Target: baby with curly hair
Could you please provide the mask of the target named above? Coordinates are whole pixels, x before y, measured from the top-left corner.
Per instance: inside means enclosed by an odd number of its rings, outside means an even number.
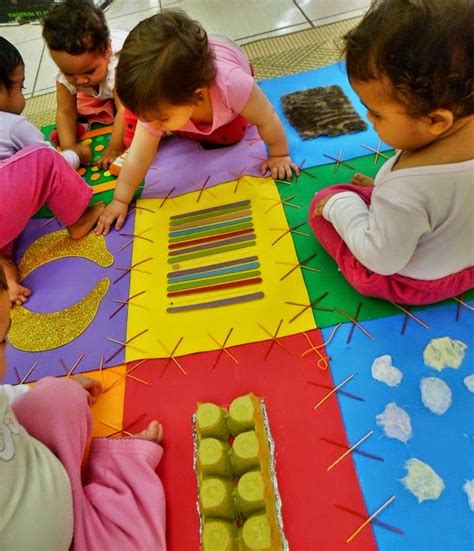
[[[362,294],[408,304],[429,304],[455,296],[474,286],[474,180],[474,3],[459,0],[376,0],[361,22],[345,36],[345,49],[348,75],[353,88],[367,109],[367,116],[382,140],[398,150],[396,155],[385,163],[374,180],[356,173],[350,185],[336,185],[318,192],[311,203],[310,222],[317,239],[336,261],[341,272],[351,285]]]

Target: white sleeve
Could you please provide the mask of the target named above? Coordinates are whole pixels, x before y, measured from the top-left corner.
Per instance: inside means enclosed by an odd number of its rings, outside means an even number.
[[[25,384],[21,384],[13,386],[13,385],[6,384],[4,385],[0,385],[7,397],[8,403],[11,405],[14,401],[17,398],[29,391],[30,389],[29,385]]]
[[[69,150],[65,150],[61,152],[61,154],[65,159],[68,163],[69,165],[75,169],[78,169],[80,165],[80,160],[78,155],[75,151]]]
[[[355,192],[344,192],[333,195],[326,204],[323,210],[323,217],[332,223],[334,227],[355,257],[370,270],[381,275],[389,275],[399,272],[411,259],[422,235],[430,229],[428,216],[425,210],[416,198],[403,196],[403,190],[397,193],[396,199],[393,188],[379,190],[375,187],[369,209],[361,198]]]

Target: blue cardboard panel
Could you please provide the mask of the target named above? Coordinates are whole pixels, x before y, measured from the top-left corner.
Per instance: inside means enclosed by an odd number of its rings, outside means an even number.
[[[474,478],[474,395],[468,391],[463,382],[464,377],[474,372],[474,314],[464,309],[460,320],[456,321],[456,305],[445,305],[416,312],[429,326],[427,330],[410,319],[404,336],[400,334],[404,314],[362,323],[376,337],[373,342],[356,327],[350,344],[346,344],[351,323],[341,326],[328,347],[335,385],[352,373],[358,374],[343,388],[365,398],[365,402],[358,402],[342,395],[337,395],[349,441],[352,445],[371,429],[376,431],[360,448],[366,451],[382,456],[384,463],[353,453],[357,472],[369,513],[373,512],[393,494],[397,499],[381,515],[379,519],[403,529],[406,535],[401,536],[376,526],[374,531],[380,550],[453,551],[473,550],[474,546],[474,513],[469,509],[467,497],[462,488],[466,480]],[[445,488],[438,500],[419,502],[399,481],[406,475],[405,464],[409,458],[417,458],[431,466],[444,481]],[[463,363],[458,370],[447,368],[440,372],[424,365],[423,350],[431,339],[444,336],[461,341],[468,345]],[[406,445],[397,440],[387,438],[376,424],[376,415],[382,412],[388,402],[394,402],[407,411],[411,418],[413,437]],[[420,379],[426,376],[437,376],[449,385],[453,395],[453,403],[446,413],[438,417],[423,406],[419,389]],[[393,364],[403,372],[403,379],[399,386],[391,388],[371,377],[371,366],[374,359],[382,354],[391,354]],[[323,329],[324,341],[330,336],[331,328]]]
[[[343,160],[370,154],[362,145],[362,143],[376,149],[379,139],[366,117],[366,110],[351,87],[346,74],[344,62],[340,62],[336,64],[302,73],[266,80],[259,83],[262,89],[273,105],[280,119],[283,123],[288,137],[291,153],[295,162],[300,163],[305,160],[305,167],[317,166],[334,162],[327,158],[323,154],[330,155],[337,158],[341,148]],[[358,114],[368,123],[367,131],[335,137],[319,137],[309,140],[302,140],[297,132],[289,123],[282,111],[281,97],[289,93],[315,87],[329,86],[334,84],[341,87],[353,105]],[[392,148],[382,143],[381,150],[385,151]],[[320,114],[314,112],[315,120]]]

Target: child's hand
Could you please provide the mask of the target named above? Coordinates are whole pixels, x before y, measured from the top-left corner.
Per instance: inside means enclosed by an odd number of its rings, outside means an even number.
[[[354,174],[350,182],[351,184],[356,185],[363,187],[374,187],[374,180],[371,178],[367,176],[360,173],[355,173],[357,174]]]
[[[92,162],[92,153],[90,148],[88,145],[76,144],[76,146],[72,149],[76,152],[79,157],[81,166],[86,166],[91,164]]]
[[[332,196],[336,194],[337,193],[333,193],[333,194],[328,195],[317,203],[312,213],[313,218],[314,217],[318,216],[322,216],[324,207],[325,205]]]
[[[98,222],[94,231],[96,235],[107,235],[112,224],[116,221],[115,226],[115,230],[120,230],[124,223],[128,212],[128,204],[122,202],[114,199],[104,210],[98,221]]]
[[[261,168],[261,174],[264,175],[269,170],[273,179],[278,179],[282,180],[286,179],[291,180],[293,170],[296,174],[300,174],[300,170],[298,166],[294,164],[289,156],[278,156],[270,155],[267,160],[262,163]]]
[[[101,395],[103,390],[101,383],[97,380],[80,374],[74,376],[73,379],[76,382],[90,394],[92,404],[94,404],[99,396]]]
[[[104,151],[100,159],[96,162],[96,166],[103,170],[107,170],[116,158],[122,154],[123,150],[119,148],[116,148],[108,146]]]
[[[9,281],[8,286],[8,291],[11,304],[20,306],[26,302],[30,296],[32,292],[30,289],[24,286],[19,283]]]

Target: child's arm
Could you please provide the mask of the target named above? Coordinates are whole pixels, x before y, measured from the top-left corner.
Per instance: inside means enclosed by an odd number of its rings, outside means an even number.
[[[100,159],[96,163],[98,167],[105,170],[108,169],[115,159],[120,156],[124,149],[123,141],[125,120],[124,122],[124,108],[114,92],[114,98],[116,109],[116,114],[114,120],[111,136],[108,146],[103,152]]]
[[[116,221],[114,229],[118,230],[122,227],[128,212],[128,207],[132,199],[137,188],[144,178],[148,169],[155,157],[161,137],[152,134],[146,130],[140,122],[138,122],[136,131],[132,141],[128,155],[120,172],[112,202],[107,206],[98,221],[95,231],[97,235],[106,235],[109,231],[112,224]]]
[[[270,169],[272,178],[284,179],[286,178],[291,179],[292,175],[292,170],[299,174],[299,169],[292,161],[289,154],[289,149],[284,129],[282,124],[275,112],[272,105],[255,82],[249,99],[243,110],[240,114],[256,126],[261,137],[268,147],[268,159],[261,166],[262,175]]]
[[[57,85],[57,107],[56,124],[61,148],[64,150],[71,150],[78,154],[81,164],[90,164],[92,158],[92,154],[90,148],[77,143],[77,114],[76,97],[70,93],[64,85],[58,82]]]

